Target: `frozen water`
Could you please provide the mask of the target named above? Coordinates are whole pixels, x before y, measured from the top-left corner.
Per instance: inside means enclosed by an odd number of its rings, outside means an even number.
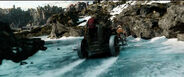
[[[83,38],[84,37],[65,37],[60,39],[50,40],[45,39],[47,43],[45,46],[49,48],[45,51],[40,51],[33,56],[24,61],[28,63],[29,64],[21,65],[19,64],[21,63],[15,63],[11,61],[7,60],[3,60],[3,64],[0,67],[0,77],[184,77],[184,42],[180,41],[177,41],[177,39],[168,39],[163,36],[161,37],[156,37],[150,40],[144,40],[140,38],[136,38],[130,37],[127,38],[128,42],[128,46],[122,47],[119,56],[115,57],[104,58],[88,59],[79,59],[76,52],[71,49],[76,46]],[[42,38],[46,38],[46,36],[42,36]]]

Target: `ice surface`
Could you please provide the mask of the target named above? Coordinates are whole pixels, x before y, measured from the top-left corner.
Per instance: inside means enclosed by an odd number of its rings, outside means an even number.
[[[66,37],[55,40],[48,40],[45,42],[53,42],[51,43],[47,43],[46,47],[48,47],[49,48],[45,51],[40,51],[33,56],[24,61],[28,63],[29,64],[23,65],[18,64],[20,63],[15,63],[11,61],[7,60],[3,60],[3,64],[0,67],[0,77],[182,77],[184,76],[183,71],[184,73],[184,42],[178,40],[174,38],[172,39],[168,39],[163,36],[161,37],[156,37],[152,39],[148,40],[144,40],[140,38],[136,38],[130,37],[127,38],[128,42],[128,46],[122,47],[119,56],[115,57],[104,58],[88,59],[79,59],[76,52],[71,49],[75,46],[84,38],[80,37]],[[42,36],[42,39],[46,38],[46,36]]]

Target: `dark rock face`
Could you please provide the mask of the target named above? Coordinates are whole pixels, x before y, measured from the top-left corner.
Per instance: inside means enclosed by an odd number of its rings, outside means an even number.
[[[35,54],[38,50],[45,50],[46,48],[44,46],[45,42],[38,38],[29,39],[23,38],[19,39],[21,38],[16,38],[9,26],[9,25],[2,22],[0,22],[1,26],[0,24],[0,40],[1,44],[0,49],[0,64],[3,59],[11,60],[15,62],[19,62],[26,59],[31,56]]]
[[[117,21],[115,24],[120,24],[124,28],[128,35],[132,35],[136,37],[140,37],[146,39],[150,39],[154,37],[162,36],[166,36],[168,38],[176,38],[178,33],[184,33],[184,5],[177,5],[170,3],[166,4],[160,4],[142,5],[137,5],[131,6],[126,9],[120,14],[116,17]]]

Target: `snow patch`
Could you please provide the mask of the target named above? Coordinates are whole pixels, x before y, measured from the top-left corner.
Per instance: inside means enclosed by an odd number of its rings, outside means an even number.
[[[78,25],[79,26],[85,26],[87,22],[91,17],[92,16],[86,16],[86,17],[79,19],[79,22],[86,20],[86,21]]]
[[[167,0],[169,1],[151,1],[146,4],[158,3],[170,3],[172,1]]]
[[[131,5],[135,5],[136,1],[127,1],[126,3],[118,6],[113,9],[110,14],[113,16],[109,19],[113,20],[113,18],[114,18],[116,14],[120,14],[122,11]]]

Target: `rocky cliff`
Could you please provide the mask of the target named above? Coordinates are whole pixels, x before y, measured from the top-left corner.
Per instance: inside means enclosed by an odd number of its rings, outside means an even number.
[[[161,4],[157,3],[152,3],[154,4],[146,5],[147,4],[143,5],[137,4],[138,5],[133,5],[125,9],[115,18],[116,22],[113,23],[118,24],[120,24],[126,31],[128,35],[132,35],[135,37],[140,37],[145,39],[149,39],[155,37],[161,36],[165,36],[168,38],[176,38],[178,34],[182,34],[184,33],[184,26],[183,22],[184,18],[184,5],[182,5],[174,3]],[[177,37],[181,37],[181,35],[180,36]]]

